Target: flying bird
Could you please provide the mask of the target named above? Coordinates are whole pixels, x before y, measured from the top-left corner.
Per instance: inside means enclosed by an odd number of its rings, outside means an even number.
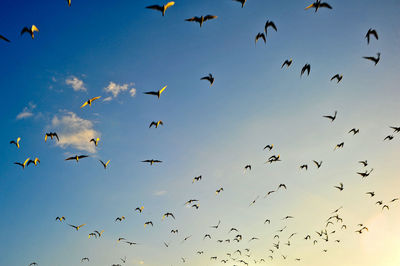
[[[52,141],[54,136],[57,140],[58,141],[59,141],[59,137],[58,137],[57,133],[53,132],[48,132],[50,133],[46,133],[45,136],[45,142],[47,142],[47,139],[49,136]]]
[[[162,12],[162,16],[165,16],[165,13],[168,8],[172,7],[175,3],[176,2],[171,1],[166,4],[161,6],[159,5],[155,5],[147,6],[146,8],[160,11]]]
[[[332,9],[332,8],[329,4],[325,2],[320,2],[322,1],[318,0],[316,1],[304,9],[306,10],[311,8],[315,8],[315,12],[317,12],[319,8],[325,8]]]
[[[370,28],[366,34],[365,37],[367,40],[368,45],[370,42],[370,37],[371,35],[375,37],[377,41],[379,39],[378,36],[378,34],[376,30],[371,28]]]
[[[209,75],[203,77],[199,80],[205,80],[209,81],[210,85],[210,88],[213,84],[215,79],[211,73],[209,73]]]
[[[99,161],[103,166],[106,171],[108,165],[110,161],[109,159],[105,164],[102,160],[99,160]]]
[[[396,127],[390,126],[390,128],[394,130],[394,133],[399,133],[400,131],[400,127]]]
[[[144,94],[153,95],[157,96],[158,98],[159,99],[162,93],[166,88],[168,86],[164,86],[163,88],[157,91],[154,91],[144,92]]]
[[[69,157],[64,160],[76,160],[76,162],[79,162],[79,160],[85,158],[90,157],[87,155],[74,155],[76,156]]]
[[[375,195],[375,192],[367,192],[366,194],[371,196],[372,197],[376,196]]]
[[[58,221],[62,222],[62,221],[66,220],[64,216],[60,217],[56,217],[55,220]]]
[[[20,165],[24,170],[27,165],[30,159],[31,158],[27,158],[23,163],[18,162],[14,162],[14,164],[19,165]]]
[[[364,165],[362,166],[366,167],[368,164],[367,160],[363,161],[361,161],[357,162]]]
[[[143,210],[144,208],[144,206],[140,206],[142,207],[137,207],[135,210],[135,211],[139,211],[140,214]]]
[[[395,137],[393,135],[389,135],[385,137],[384,140],[384,141],[387,140],[389,141],[393,139]]]
[[[269,27],[273,28],[277,33],[277,28],[274,22],[272,21],[267,20],[265,24],[264,31],[265,31],[265,35],[267,35],[267,32],[269,31],[267,31]]]
[[[301,165],[300,168],[301,169],[309,170],[308,169],[308,165],[304,164],[305,165]]]
[[[343,188],[343,183],[339,183],[341,184],[339,186],[335,186],[335,188],[340,189],[338,190],[343,191],[344,187]]]
[[[12,140],[11,142],[10,140],[10,144],[15,144],[17,148],[20,148],[20,144],[19,143],[21,139],[19,136],[16,141]]]
[[[316,164],[317,168],[320,168],[322,165],[322,161],[319,162],[314,160],[312,161]]]
[[[86,106],[87,105],[91,106],[92,102],[96,100],[101,98],[101,96],[98,96],[87,100],[80,108],[82,108]]]
[[[194,22],[196,22],[200,24],[200,27],[202,27],[203,23],[207,21],[208,20],[216,19],[217,17],[218,16],[211,15],[207,15],[205,16],[197,17],[197,16],[187,19],[185,19],[185,21]]]
[[[292,59],[288,60],[285,60],[281,67],[281,70],[286,64],[287,68],[291,66],[292,62]]]
[[[311,69],[311,68],[310,64],[305,64],[302,69],[301,72],[301,76],[300,74],[301,78],[303,74],[307,71],[307,76],[309,76]]]
[[[99,140],[100,142],[100,138],[95,138],[97,139],[92,138],[89,142],[93,142],[96,148],[98,145]]]
[[[335,111],[333,116],[329,115],[323,116],[323,117],[331,120],[332,123],[336,118],[337,116],[337,111]]]
[[[34,32],[39,32],[39,29],[34,25],[33,24],[30,28],[28,27],[24,27],[21,32],[21,37],[24,33],[28,33],[30,34],[32,39],[34,39]]]
[[[252,169],[251,165],[246,165],[244,168],[245,172],[246,170],[250,170],[251,172],[251,167]]]
[[[0,35],[0,39],[1,39],[7,42],[9,42],[11,41],[2,35]]]
[[[146,225],[151,225],[153,228],[153,222],[151,221],[147,221],[149,222],[145,222],[144,227],[148,226]]]
[[[338,83],[343,79],[343,75],[335,74],[337,75],[334,75],[331,79],[332,82],[334,79],[337,79],[337,83]]]
[[[374,169],[371,169],[368,173],[367,169],[365,172],[358,172],[356,173],[362,176],[362,178],[368,177]]]
[[[85,257],[81,259],[81,263],[82,262],[86,261],[89,262],[89,258]]]
[[[344,142],[341,143],[336,145],[334,149],[335,150],[339,148],[343,148],[344,146]]]
[[[166,213],[162,216],[162,219],[164,219],[170,216],[174,219],[175,219],[175,217],[172,213],[168,212]]]
[[[81,227],[82,227],[86,225],[87,224],[84,224],[77,226],[71,224],[67,224],[70,226],[74,228],[74,230],[75,228],[77,232]]]
[[[380,59],[381,53],[377,53],[377,57],[367,56],[363,57],[363,58],[371,61],[374,62],[375,66],[379,63]]]
[[[29,164],[33,163],[36,167],[39,162],[40,164],[40,161],[37,157],[33,160],[29,160],[26,166],[29,166]]]
[[[201,174],[200,176],[194,177],[192,183],[200,181],[202,178]]]
[[[257,44],[257,43],[260,38],[263,39],[264,43],[266,43],[266,37],[264,33],[259,32],[256,36],[255,39],[255,44]]]
[[[157,121],[152,121],[150,124],[149,128],[152,128],[150,127],[155,126],[155,128],[158,128],[159,125],[163,125],[163,121],[159,120],[160,121],[155,122]]]
[[[222,187],[216,190],[216,195],[217,195],[224,190],[223,189]]]
[[[211,228],[218,229],[219,225],[220,225],[221,221],[219,220],[218,224],[214,226],[210,226]]]
[[[240,3],[241,3],[241,7],[243,8],[247,0],[232,0]]]
[[[124,220],[125,220],[125,216],[120,216],[122,217],[117,217],[115,220],[115,222],[120,222]]]
[[[162,161],[158,160],[150,159],[152,160],[145,160],[141,162],[148,163],[151,165],[153,165],[155,163],[162,163]]]
[[[355,128],[351,129],[348,133],[348,134],[353,133],[353,136],[359,133],[360,130]]]

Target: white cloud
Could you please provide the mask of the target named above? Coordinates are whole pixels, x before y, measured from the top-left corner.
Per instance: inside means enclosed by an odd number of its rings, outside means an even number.
[[[74,91],[87,91],[86,87],[85,86],[83,81],[78,78],[74,76],[70,76],[72,77],[66,79],[65,83],[73,88]]]
[[[59,147],[65,148],[70,146],[79,150],[94,153],[96,152],[94,145],[90,141],[90,139],[100,137],[100,133],[93,128],[93,124],[91,121],[78,117],[75,113],[71,112],[67,112],[59,116],[55,115],[52,120],[50,128],[58,134],[60,138],[59,142],[55,142]]]
[[[112,100],[112,97],[110,96],[105,98],[104,97],[103,102],[107,102]]]
[[[21,113],[18,114],[16,118],[17,120],[24,119],[34,116],[33,111],[36,107],[36,105],[31,102],[30,102],[26,108],[25,106]]]
[[[115,99],[121,92],[123,92],[128,91],[129,87],[135,84],[132,83],[126,84],[119,85],[121,84],[117,84],[114,82],[110,82],[108,86],[103,89],[108,93],[111,93]],[[136,90],[135,88],[131,88],[129,91],[132,97],[136,94]]]
[[[158,190],[160,191],[156,191],[152,194],[155,196],[162,196],[166,194],[168,192],[165,190]]]

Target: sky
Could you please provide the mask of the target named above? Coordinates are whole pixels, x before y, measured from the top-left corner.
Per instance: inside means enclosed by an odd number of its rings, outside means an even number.
[[[274,1],[248,0],[243,9],[238,2],[227,0],[177,0],[163,18],[158,11],[146,9],[148,5],[166,3],[158,0],[83,1],[73,0],[70,8],[64,0],[20,1],[3,0],[0,4],[3,15],[0,25],[0,34],[10,39],[10,43],[1,41],[0,85],[4,96],[0,98],[1,118],[0,217],[0,265],[29,265],[32,261],[42,265],[61,266],[80,265],[83,257],[90,257],[89,265],[123,264],[120,259],[126,257],[126,265],[218,265],[238,248],[244,254],[231,257],[245,260],[251,265],[263,258],[271,265],[373,265],[392,266],[400,264],[399,202],[387,203],[400,196],[399,137],[389,126],[400,126],[399,114],[400,2],[396,0],[382,2],[370,0],[328,1],[334,9],[303,10],[311,1]],[[348,229],[341,229],[341,222],[328,226],[330,241],[324,242],[315,232],[326,228],[326,221],[339,206],[339,215]],[[273,20],[279,31],[268,30],[266,45],[261,40],[255,45],[254,38],[268,20]],[[208,14],[217,15],[217,19],[205,22],[203,27],[184,19]],[[40,159],[40,164],[23,169],[13,162],[23,162],[27,157]],[[33,39],[27,34],[20,36],[21,28],[35,24],[39,30]],[[369,28],[377,29],[379,40],[372,39],[369,45],[364,37]],[[280,237],[280,250],[273,249],[274,235],[286,226]],[[377,66],[361,57],[374,56],[381,51],[381,59]],[[237,228],[244,239],[238,243],[232,241],[236,234],[228,232],[231,227]],[[186,207],[184,203],[190,199],[199,199],[199,209]],[[311,75],[300,77],[301,68],[308,62],[311,66]],[[45,132],[57,132],[61,140],[44,140]],[[159,99],[143,92],[158,90],[168,86]],[[77,163],[64,159],[76,155],[91,155]],[[264,164],[270,156],[280,154],[282,162]],[[265,194],[283,183],[288,187],[264,198]],[[101,95],[90,107],[79,108],[86,100]],[[199,79],[209,73],[215,77],[214,85]],[[105,230],[100,239],[87,238],[95,230]],[[158,159],[164,162],[152,166],[140,162],[147,159]],[[329,80],[337,73],[344,75],[340,84]],[[156,129],[149,127],[150,122],[161,120],[165,123]],[[131,246],[117,240],[120,236],[139,244]],[[285,59],[294,59],[291,67],[280,69]],[[338,110],[337,118],[333,123],[321,116],[332,115]],[[375,204],[379,199],[391,207],[388,211]],[[361,223],[370,229],[361,234],[355,233]],[[371,175],[363,180],[357,173],[372,170]],[[96,148],[89,140],[98,136],[101,140]],[[21,137],[19,149],[9,142]],[[176,219],[161,217],[165,212],[172,212]],[[347,131],[359,127],[360,133],[354,136]],[[133,210],[140,205],[145,207],[141,215]],[[76,231],[66,223],[85,226]],[[57,216],[66,216],[66,222],[54,221]],[[275,144],[271,152],[262,148],[268,144]],[[105,171],[99,159],[110,162]],[[312,160],[324,161],[318,170]],[[154,227],[143,227],[145,221],[153,221]],[[341,181],[344,185],[344,191],[334,189]],[[392,141],[382,141],[387,135],[395,135]],[[308,164],[308,171],[298,169],[301,164]],[[284,244],[292,233],[297,233],[290,240],[290,246]],[[230,243],[217,243],[218,239],[231,239]],[[368,160],[369,165],[364,168],[359,160]],[[333,150],[341,142],[345,143],[343,149]],[[212,240],[202,240],[205,234],[211,234]],[[246,164],[253,166],[251,171],[243,171]],[[193,184],[193,178],[200,175],[202,180]],[[114,222],[121,215],[127,218],[121,222]],[[244,265],[230,260],[226,265]],[[169,232],[173,229],[179,229],[177,236]],[[214,192],[221,187],[225,188],[219,195]],[[372,198],[364,193],[376,192]],[[219,229],[210,228],[220,222]],[[287,215],[295,218],[282,221]],[[308,233],[312,240],[303,240]],[[260,239],[248,242],[253,236]],[[269,218],[272,224],[263,224]]]

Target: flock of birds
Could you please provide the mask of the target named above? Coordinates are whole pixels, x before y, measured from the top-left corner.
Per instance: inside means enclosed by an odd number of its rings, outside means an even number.
[[[249,263],[264,263],[279,259],[285,260],[290,257],[282,252],[282,246],[291,246],[298,234],[296,232],[284,233],[289,229],[285,221],[292,220],[293,216],[287,215],[281,219],[282,226],[272,238],[273,242],[264,259],[252,257],[250,249],[228,251],[224,257],[210,256],[211,261],[219,261],[224,264],[229,262],[233,265],[249,265]],[[330,241],[339,243],[341,240],[335,237],[338,231],[348,229],[349,225],[345,224],[340,212],[343,206],[332,212],[320,229],[301,236],[304,241],[311,241],[314,246]],[[239,229],[232,227],[227,234],[234,233],[234,237],[215,240],[220,243],[240,242],[247,238],[248,242],[256,241],[260,238],[241,235]],[[266,43],[269,29],[278,32],[278,28],[273,21],[267,20],[264,27],[264,31],[257,34],[255,38],[255,44],[261,39]],[[185,21],[199,23],[201,28],[205,22],[217,19],[216,15],[203,15],[186,19]],[[163,5],[150,5],[145,8],[160,11],[164,17],[168,9],[174,6],[175,2],[171,1]],[[31,165],[37,167],[40,163],[40,159],[36,157],[32,160],[29,156],[25,161],[13,163],[24,169]],[[64,223],[76,231],[80,231],[87,224],[71,224],[65,221],[70,219],[63,216],[57,216],[54,221]],[[362,165],[363,171],[357,172],[364,180],[373,172],[373,168],[368,168],[369,164],[367,160],[357,162]],[[318,0],[305,8],[306,10],[314,8],[316,13],[320,8],[333,9],[330,4]],[[400,198],[394,198],[389,201],[377,200],[375,204],[379,206],[383,211],[388,209]],[[22,28],[21,35],[29,34],[33,40],[39,30],[36,25]],[[49,140],[58,141],[64,136],[60,136],[55,132],[46,132],[44,138],[45,143]],[[378,40],[378,32],[374,29],[369,29],[365,36],[368,45],[373,37]],[[184,205],[191,208],[200,209],[199,199],[188,199]],[[363,234],[369,230],[365,224],[357,224],[352,231],[357,234]],[[145,95],[155,96],[159,99],[168,86],[164,86],[160,90],[144,92]],[[68,157],[64,160],[78,162],[83,159],[90,157],[90,155],[81,154]],[[263,198],[268,198],[272,193],[276,193],[281,190],[287,190],[286,184],[279,184],[275,189],[267,192]],[[105,230],[95,230],[87,234],[89,238],[101,239]],[[386,136],[383,141],[391,141],[396,133],[400,133],[400,126],[391,126],[393,133]],[[80,108],[89,107],[102,96],[96,96],[85,101]],[[270,164],[282,161],[281,155],[270,155],[266,162]],[[376,66],[379,62],[381,53],[377,53],[376,57],[365,55],[364,59],[372,61]],[[301,68],[300,77],[305,74],[310,75],[312,65],[306,64]],[[137,242],[120,237],[117,242],[132,246],[137,245]],[[337,118],[338,112],[332,114],[322,116],[333,124]],[[22,146],[21,136],[9,142],[18,149]],[[212,86],[215,79],[211,73],[200,79],[208,82]],[[149,128],[157,128],[164,125],[162,120],[150,122]],[[157,159],[147,159],[142,161],[152,166],[163,162]],[[176,219],[175,215],[171,212],[165,212],[160,219]],[[343,74],[335,74],[330,81],[342,82]],[[280,68],[291,67],[293,59],[286,59]],[[312,164],[318,169],[323,167],[323,161],[312,160]],[[102,167],[106,170],[111,160],[98,160]],[[86,140],[97,147],[101,138],[93,138]],[[333,188],[341,192],[346,188],[342,182]],[[357,128],[353,128],[347,133],[356,136],[361,130]],[[120,258],[120,262],[111,266],[120,266],[127,262],[127,257]],[[276,148],[273,144],[268,144],[263,149],[270,152]],[[308,171],[310,166],[306,162],[298,167],[302,170]],[[115,217],[115,223],[120,223],[126,220],[125,216]],[[134,211],[141,215],[144,210],[144,206],[138,206]],[[214,237],[209,233],[205,233],[202,240],[210,240]],[[193,178],[192,183],[201,182],[203,177],[201,175]],[[334,145],[334,150],[344,148],[344,142]],[[144,222],[144,227],[155,226],[152,220]],[[90,258],[84,257],[80,259],[80,263],[90,263]],[[190,263],[190,259],[186,257],[180,257],[181,263]],[[367,191],[366,195],[372,198],[376,196],[375,191]],[[213,229],[218,230],[222,222],[219,220],[217,224],[209,227]],[[252,171],[252,166],[248,164],[243,167],[245,172]],[[249,207],[255,204],[261,198],[258,196],[250,202]],[[214,191],[216,195],[221,194],[225,189],[221,187]],[[205,255],[205,251],[199,250],[193,253],[199,256]],[[232,0],[239,2],[243,8],[248,0]],[[192,234],[183,238],[181,244],[191,239]],[[179,229],[175,228],[170,231],[171,234],[178,234]],[[10,42],[5,36],[0,35],[0,39]],[[293,260],[298,262],[303,259],[296,256]],[[263,224],[270,224],[272,220],[266,219]],[[36,261],[29,264],[29,266],[39,265]],[[163,242],[164,246],[168,248],[170,244]],[[323,248],[321,252],[327,252],[327,248]],[[66,3],[71,7],[71,0]]]

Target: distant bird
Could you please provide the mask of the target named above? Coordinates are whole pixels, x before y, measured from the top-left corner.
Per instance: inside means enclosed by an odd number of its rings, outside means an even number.
[[[76,162],[79,162],[79,160],[85,158],[90,157],[87,155],[74,155],[76,156],[69,157],[64,160],[76,160]]]
[[[2,35],[0,35],[0,39],[1,39],[7,42],[9,42],[11,41]]]
[[[343,188],[343,183],[339,183],[341,184],[339,186],[335,186],[335,188],[340,189],[338,190],[343,191],[344,187]]]
[[[308,170],[308,165],[306,164],[302,165],[301,164],[300,169],[302,169]]]
[[[47,142],[47,138],[50,137],[51,139],[52,141],[54,136],[57,140],[58,141],[59,141],[59,137],[58,137],[57,133],[53,132],[48,132],[50,133],[46,133],[45,136],[45,142]]]
[[[190,207],[194,208],[199,209],[199,204],[194,204]]]
[[[39,265],[35,262],[33,262],[28,265],[31,266]]]
[[[209,81],[210,85],[210,88],[213,84],[215,79],[211,73],[209,73],[209,75],[203,77],[199,80],[205,80]]]
[[[284,220],[292,219],[295,217],[291,216],[287,216],[281,219]]]
[[[81,263],[82,262],[86,261],[89,262],[89,258],[85,257],[81,259]]]
[[[36,167],[39,162],[40,164],[40,161],[37,157],[33,160],[29,160],[26,166],[29,166],[29,164],[33,163]]]
[[[337,116],[337,111],[335,111],[333,116],[329,115],[324,116],[322,117],[327,118],[331,120],[332,123],[336,118]]]
[[[21,37],[24,33],[28,33],[30,34],[32,39],[34,39],[34,32],[39,32],[39,29],[34,25],[33,24],[30,28],[28,27],[24,27],[21,32]]]
[[[367,56],[363,57],[363,58],[374,62],[375,66],[379,63],[380,59],[381,53],[377,53],[377,57]]]
[[[216,190],[216,195],[217,195],[223,191],[223,188],[222,187]]]
[[[55,219],[56,221],[60,221],[61,222],[65,220],[65,217],[64,216],[60,217],[57,216]]]
[[[96,147],[98,146],[98,142],[100,141],[100,138],[95,138],[97,139],[92,138],[89,142],[93,142]]]
[[[162,163],[162,161],[158,160],[150,159],[152,160],[145,160],[141,162],[148,163],[151,165],[155,164],[156,163]]]
[[[152,121],[149,127],[150,128],[153,126],[155,126],[155,128],[158,128],[159,125],[163,125],[163,121],[159,120],[160,121],[155,122],[157,121]]]
[[[102,160],[99,160],[99,161],[103,166],[106,171],[108,165],[110,161],[109,159],[105,164]]]
[[[175,217],[172,213],[169,212],[165,213],[162,217],[162,219],[164,219],[168,217],[173,217],[171,218],[175,219]]]
[[[200,176],[194,177],[192,183],[200,181],[202,178],[201,174]]]
[[[368,45],[370,42],[370,37],[371,35],[375,37],[377,41],[379,39],[378,36],[378,34],[376,30],[371,28],[370,28],[366,34],[365,37],[367,40]]]
[[[21,139],[19,136],[16,141],[12,140],[11,142],[10,140],[10,144],[15,144],[17,148],[20,148],[20,144],[19,143]]]
[[[155,5],[147,6],[146,8],[160,11],[162,12],[162,16],[165,16],[165,13],[168,8],[172,7],[175,3],[176,2],[171,1],[166,4],[161,6],[159,5]]]
[[[287,188],[285,184],[280,184],[278,187],[278,191],[280,187],[281,189],[281,187],[285,189],[287,189]]]
[[[391,126],[390,128],[394,130],[394,133],[399,133],[400,131],[400,127],[395,127]]]
[[[219,220],[218,224],[214,226],[210,226],[211,228],[218,229],[219,225],[220,225],[221,221]]]
[[[234,0],[232,1],[240,2],[241,3],[241,7],[243,8],[247,0]]]
[[[144,223],[144,227],[148,226],[146,225],[151,225],[153,228],[153,222],[151,221],[146,222]]]
[[[359,161],[360,164],[364,164],[363,165],[365,168],[368,164],[367,160],[363,161]]]
[[[256,202],[259,198],[259,196],[257,196],[249,205],[249,207],[256,203]]]
[[[190,204],[194,203],[192,202],[197,202],[199,201],[195,199],[192,199],[188,200],[185,204],[185,205]]]
[[[205,236],[204,234],[203,241],[207,236],[210,240],[211,238],[211,236],[209,234],[206,234]]]
[[[339,148],[343,148],[344,146],[344,142],[337,144],[334,149],[335,150]]]
[[[81,227],[82,227],[86,225],[87,224],[84,224],[77,226],[71,224],[67,224],[70,226],[74,228],[74,230],[75,228],[77,232]]]
[[[144,208],[144,206],[140,206],[142,207],[137,207],[135,210],[135,211],[139,211],[140,214],[143,210]]]
[[[288,60],[285,60],[281,67],[281,70],[286,64],[287,68],[291,66],[292,62],[292,59]]]
[[[337,83],[338,83],[343,79],[343,75],[335,74],[337,75],[334,75],[331,79],[332,82],[334,79],[337,79]]]
[[[268,29],[269,27],[273,28],[277,33],[277,28],[274,22],[272,21],[267,20],[265,24],[264,31],[265,31],[265,35],[267,35]]]
[[[28,158],[22,163],[18,162],[14,162],[14,164],[19,165],[24,169],[25,169],[25,166],[26,168],[28,161],[29,163],[30,158]]]
[[[322,1],[318,0],[316,1],[312,4],[304,9],[306,10],[311,8],[315,8],[315,12],[317,12],[319,8],[325,8],[332,9],[332,8],[329,4],[325,2],[320,2]]]
[[[311,68],[310,64],[305,64],[302,69],[301,71],[301,75],[299,76],[302,76],[307,70],[307,76],[309,76],[311,69]]]
[[[355,128],[351,129],[348,133],[348,134],[353,133],[353,136],[359,133],[360,130]]]
[[[360,230],[354,231],[360,234],[362,234],[363,230],[369,231],[368,230],[368,228],[364,226],[364,228],[363,226]]]
[[[256,36],[255,39],[255,44],[257,44],[258,40],[261,39],[265,42],[263,43],[266,43],[266,37],[264,33],[259,32]]]
[[[271,221],[268,219],[267,218],[264,222],[264,224],[268,223],[269,225]]]
[[[393,135],[389,135],[385,137],[384,140],[385,141],[386,140],[390,140],[388,141],[393,140],[394,136]]]
[[[383,204],[383,201],[378,201],[374,204],[381,205]]]
[[[125,216],[120,216],[122,217],[117,217],[115,220],[115,222],[120,222],[124,220],[125,220]]]
[[[178,229],[174,230],[171,230],[171,233],[176,233],[177,234],[178,233]]]
[[[399,198],[395,198],[391,200],[390,203],[392,203],[399,200]]]
[[[317,168],[320,168],[321,167],[323,162],[321,161],[319,162],[314,160],[312,161],[316,164]]]
[[[270,145],[266,145],[264,148],[264,150],[267,149],[270,151],[273,149],[274,145],[272,144]]]
[[[167,247],[168,249],[169,246],[170,245],[165,242],[163,242],[166,248]]]
[[[153,95],[157,96],[158,98],[159,99],[162,93],[166,88],[168,86],[164,86],[163,88],[158,91],[154,91],[144,92],[144,94]]]
[[[129,244],[130,246],[135,245],[137,245],[137,243],[135,242],[126,241],[125,243]]]
[[[367,169],[365,172],[358,172],[356,173],[362,176],[362,178],[368,177],[374,169],[371,169],[368,173]]]
[[[87,105],[91,106],[92,102],[96,100],[101,98],[101,96],[96,96],[98,97],[94,97],[92,98],[87,100],[80,108],[82,108],[86,106]]]
[[[388,205],[384,205],[382,208],[382,212],[386,207],[388,211],[389,210],[389,206]]]
[[[246,170],[250,170],[251,172],[251,167],[252,169],[251,165],[246,165],[244,168],[245,172]]]
[[[216,19],[217,17],[218,16],[211,15],[207,15],[205,16],[197,17],[197,16],[187,19],[185,19],[185,21],[194,22],[196,22],[200,24],[200,27],[202,27],[203,23],[207,21],[208,20]]]
[[[376,196],[375,195],[375,192],[367,192],[366,194],[371,196],[372,197]]]

